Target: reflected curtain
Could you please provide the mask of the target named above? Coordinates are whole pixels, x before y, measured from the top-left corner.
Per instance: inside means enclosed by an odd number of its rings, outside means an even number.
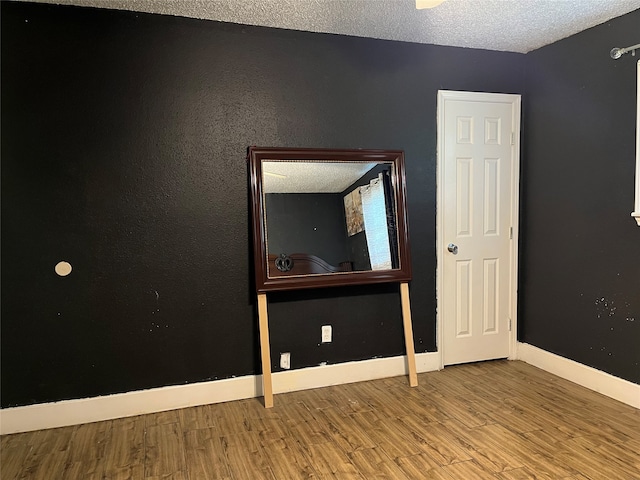
[[[392,264],[389,240],[389,233],[387,223],[387,210],[385,199],[384,177],[381,173],[379,177],[373,180],[367,185],[360,188],[367,246],[372,270],[384,270],[392,268]]]

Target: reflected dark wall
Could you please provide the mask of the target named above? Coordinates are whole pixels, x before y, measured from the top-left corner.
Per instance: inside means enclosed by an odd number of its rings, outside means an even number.
[[[349,260],[343,201],[341,194],[303,194],[287,193],[283,194],[274,193],[265,195],[265,204],[267,223],[268,254],[285,254],[302,253],[315,255],[333,266],[338,267],[340,263]]]
[[[1,401],[3,407],[93,396],[258,373],[260,369],[251,247],[246,151],[249,145],[289,147],[402,149],[405,153],[413,278],[410,287],[416,352],[435,351],[435,223],[436,93],[440,89],[517,93],[523,91],[523,55],[253,27],[121,11],[2,1],[1,5],[2,203]],[[404,354],[400,301],[397,284],[268,295],[273,370],[279,370],[279,352],[290,351],[292,368]],[[63,259],[73,264],[73,274],[61,279],[52,268]],[[319,345],[322,324],[332,323],[334,342]]]
[[[362,271],[371,270],[371,264],[369,256],[365,230],[348,237],[348,251],[353,263],[353,269],[356,271]]]

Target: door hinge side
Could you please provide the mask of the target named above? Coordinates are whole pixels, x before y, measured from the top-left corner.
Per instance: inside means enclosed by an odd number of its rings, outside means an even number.
[[[513,227],[510,227],[509,232],[509,239],[513,239]]]
[[[516,144],[515,143],[515,132],[511,132],[510,143],[512,145]]]
[[[509,331],[513,330],[512,329],[512,320],[513,319],[509,318]]]

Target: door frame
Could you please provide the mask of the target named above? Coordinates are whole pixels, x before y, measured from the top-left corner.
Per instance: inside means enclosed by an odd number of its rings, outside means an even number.
[[[443,291],[443,264],[445,253],[445,248],[443,208],[444,195],[442,186],[444,182],[444,159],[442,154],[444,145],[444,109],[446,101],[488,102],[493,103],[508,103],[512,105],[512,118],[514,130],[511,141],[513,160],[511,180],[511,211],[510,218],[512,231],[509,252],[510,269],[509,282],[509,312],[510,324],[509,347],[509,359],[514,360],[517,356],[518,255],[519,231],[519,190],[520,166],[521,99],[521,95],[496,93],[438,90],[437,99],[437,145],[436,168],[436,254],[437,261],[436,272],[436,338],[440,369],[444,368],[444,329],[441,322],[441,303],[439,293]]]

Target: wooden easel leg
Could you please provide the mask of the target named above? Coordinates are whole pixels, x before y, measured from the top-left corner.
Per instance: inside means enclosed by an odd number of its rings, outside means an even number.
[[[409,384],[413,387],[418,385],[416,364],[415,359],[415,349],[414,345],[409,295],[408,283],[401,283],[400,288],[402,309],[403,323],[409,373]]]
[[[270,348],[268,322],[267,305],[266,293],[258,293],[258,306],[259,328],[262,367],[263,387],[264,402],[265,408],[269,408],[273,407],[273,393],[272,386],[271,365]]]

